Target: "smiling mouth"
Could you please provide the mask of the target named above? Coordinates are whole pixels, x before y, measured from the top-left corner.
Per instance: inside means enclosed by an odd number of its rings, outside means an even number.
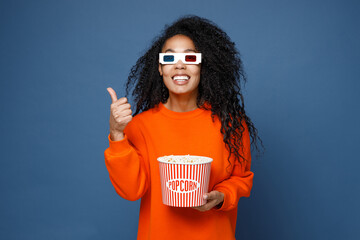
[[[175,84],[179,85],[183,85],[187,83],[189,81],[190,77],[185,75],[181,76],[176,76],[172,77],[172,78],[175,83]]]

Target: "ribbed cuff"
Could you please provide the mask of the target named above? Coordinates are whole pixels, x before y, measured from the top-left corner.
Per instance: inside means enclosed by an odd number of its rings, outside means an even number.
[[[231,209],[231,202],[230,200],[231,196],[231,192],[226,189],[227,188],[221,187],[217,187],[219,188],[214,188],[213,190],[221,192],[224,194],[224,199],[220,208],[213,208],[217,211],[224,211],[229,210],[230,207]]]
[[[115,155],[123,155],[124,153],[129,151],[129,144],[128,139],[126,135],[124,135],[124,137],[122,140],[116,141],[111,140],[110,135],[109,133],[108,137],[109,143],[109,151]]]

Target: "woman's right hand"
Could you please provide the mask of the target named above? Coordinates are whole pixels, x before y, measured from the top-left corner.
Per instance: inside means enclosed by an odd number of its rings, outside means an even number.
[[[131,106],[127,101],[125,97],[118,99],[116,93],[110,86],[107,90],[111,96],[112,102],[110,110],[110,136],[111,140],[116,141],[122,140],[124,138],[124,134],[123,132],[128,123],[132,120],[132,115]]]

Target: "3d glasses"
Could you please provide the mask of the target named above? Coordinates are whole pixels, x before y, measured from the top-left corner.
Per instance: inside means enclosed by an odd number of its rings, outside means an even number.
[[[201,53],[159,53],[159,62],[162,64],[175,64],[180,60],[185,64],[197,64],[201,63]]]

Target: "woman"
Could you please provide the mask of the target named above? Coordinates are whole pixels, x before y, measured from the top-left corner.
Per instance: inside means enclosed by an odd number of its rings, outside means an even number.
[[[195,16],[188,16],[180,19],[165,29],[161,36],[156,39],[148,51],[140,58],[132,69],[127,82],[127,92],[134,85],[133,95],[136,103],[136,110],[133,118],[131,108],[126,98],[117,99],[115,91],[111,88],[107,89],[112,99],[110,121],[109,148],[105,150],[105,160],[111,181],[120,197],[130,200],[141,199],[138,233],[138,239],[235,239],[235,235],[238,201],[240,197],[249,197],[252,186],[253,174],[250,170],[251,157],[250,152],[250,136],[255,143],[258,138],[256,129],[245,112],[243,98],[240,90],[241,80],[245,80],[241,61],[234,44],[225,33],[209,20]],[[186,154],[213,157],[208,194],[203,195],[207,202],[204,206],[190,208],[179,208],[166,206],[162,202],[159,169],[157,158],[162,156]],[[170,58],[159,57],[160,53],[170,53]]]

